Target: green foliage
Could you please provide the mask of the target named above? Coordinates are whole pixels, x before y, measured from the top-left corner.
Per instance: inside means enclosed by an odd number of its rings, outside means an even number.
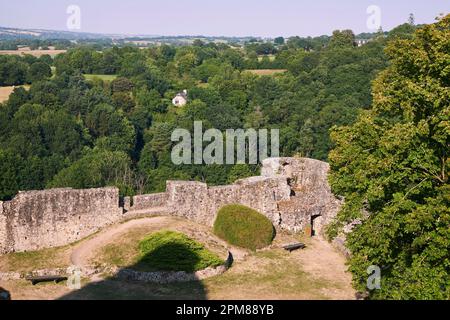
[[[374,101],[371,109],[362,113],[353,125],[333,129],[332,138],[337,147],[330,153],[331,168],[330,181],[334,192],[345,197],[346,202],[334,224],[330,227],[329,234],[334,235],[340,232],[342,225],[359,218],[362,222],[347,236],[347,246],[351,250],[350,269],[354,276],[354,283],[358,289],[364,290],[367,277],[366,269],[371,265],[378,265],[382,269],[381,290],[371,291],[371,297],[378,299],[450,299],[450,187],[448,182],[450,133],[449,121],[450,109],[449,81],[450,77],[450,14],[434,24],[425,26],[417,30],[411,39],[398,39],[390,43],[386,50],[391,62],[388,68],[379,75],[373,86]]]
[[[208,267],[215,267],[225,263],[217,255],[209,251],[201,244],[191,239],[184,234],[172,231],[161,231],[148,236],[139,243],[140,256],[140,260],[135,267],[143,271],[180,271],[193,272],[204,269]]]
[[[118,186],[122,195],[129,192],[123,192],[132,189],[130,178],[131,171],[130,166],[130,159],[124,152],[118,151],[110,151],[97,149],[87,151],[83,157],[76,161],[70,166],[60,171],[47,186],[50,188],[64,187],[81,188],[95,188],[105,186]]]
[[[31,63],[30,69],[29,67],[27,78],[29,83],[33,83],[32,82],[44,80],[51,77],[52,76],[52,72],[50,67],[47,63],[43,62],[36,62],[32,64]]]
[[[23,58],[15,56],[10,56],[0,55],[0,86],[4,86],[21,85],[26,83],[27,75],[29,67],[29,64],[26,63]]]
[[[270,220],[260,213],[252,209],[245,206],[235,204],[225,206],[219,210],[217,217],[214,223],[214,233],[221,238],[225,240],[230,244],[254,250],[268,246],[272,241],[274,237],[274,228]]]
[[[286,42],[285,41],[284,37],[277,37],[274,39],[274,43],[278,45],[282,45]]]
[[[252,166],[245,164],[237,164],[233,166],[228,175],[228,178],[227,183],[231,184],[237,181],[237,180],[258,175],[258,171],[253,169]]]
[[[343,31],[334,37],[290,38],[283,44],[282,38],[276,39],[276,45],[253,39],[241,51],[230,45],[198,42],[191,46],[158,46],[142,49],[131,46],[102,48],[111,44],[105,43],[100,46],[64,44],[71,50],[52,59],[48,56],[40,58],[29,56],[0,56],[0,84],[22,84],[31,80],[31,89],[16,88],[8,101],[0,109],[0,148],[17,153],[23,161],[23,168],[19,170],[18,189],[45,188],[62,169],[70,168],[87,155],[83,150],[93,149],[126,154],[131,162],[126,182],[121,182],[123,193],[163,191],[166,179],[185,179],[202,181],[214,185],[225,184],[257,173],[257,166],[225,166],[209,165],[175,166],[171,161],[170,155],[173,144],[169,139],[174,128],[192,129],[194,121],[203,121],[203,129],[216,128],[220,130],[245,128],[264,129],[281,129],[281,156],[303,155],[325,160],[332,145],[328,135],[329,128],[334,125],[347,125],[355,121],[358,110],[371,104],[370,83],[378,72],[387,65],[383,50],[385,41],[382,36],[360,48],[348,44],[351,32]],[[285,73],[268,76],[258,76],[245,71],[249,68],[286,69]],[[182,108],[175,108],[171,102],[176,93],[184,89],[188,89],[188,104]],[[88,186],[104,183],[109,179],[99,179],[94,182],[86,181]],[[49,77],[50,63],[55,69],[55,76]],[[73,185],[85,185],[79,181]]]
[[[126,118],[121,110],[115,110],[112,106],[105,104],[98,104],[86,117],[86,125],[89,129],[91,134],[94,138],[100,138],[103,147],[113,151],[124,151],[129,152],[133,149],[135,142],[135,130],[130,121]]]
[[[355,37],[354,33],[350,30],[345,30],[341,31],[337,30],[335,31],[334,31],[329,44],[330,48],[341,48],[350,47],[354,46],[355,42]]]
[[[112,90],[114,92],[128,92],[132,90],[133,88],[133,84],[129,79],[121,77],[114,79],[111,84]]]
[[[0,149],[0,200],[4,200],[11,199],[17,192],[19,188],[19,180],[18,182],[21,158],[11,152],[5,151]]]

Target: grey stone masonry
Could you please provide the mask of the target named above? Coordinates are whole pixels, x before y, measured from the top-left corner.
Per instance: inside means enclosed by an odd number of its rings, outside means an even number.
[[[270,158],[263,161],[261,176],[242,179],[230,185],[214,187],[208,187],[205,183],[186,181],[167,181],[166,192],[160,193],[127,197],[120,201],[118,189],[113,187],[94,189],[77,190],[68,188],[20,192],[10,201],[0,202],[0,254],[18,251],[26,251],[66,245],[84,238],[111,224],[132,218],[137,214],[153,214],[162,213],[182,217],[211,227],[220,208],[228,204],[242,204],[257,210],[269,218],[276,228],[296,232],[310,229],[319,232],[336,214],[342,203],[331,192],[327,179],[329,167],[327,163],[305,158]]]
[[[8,252],[37,250],[43,248],[61,246],[77,241],[120,219],[123,211],[119,206],[119,194],[117,188],[106,188],[78,190],[68,189],[53,189],[49,190],[20,192],[11,201],[3,202],[0,214],[0,252]]]

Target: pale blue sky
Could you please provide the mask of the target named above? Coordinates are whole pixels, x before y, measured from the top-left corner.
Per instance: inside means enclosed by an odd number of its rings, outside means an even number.
[[[438,14],[450,12],[450,0],[310,0],[306,1],[296,0],[171,0],[156,1],[152,0],[18,0],[12,1],[0,0],[0,26],[65,30],[67,17],[66,9],[70,4],[78,5],[81,9],[81,32],[134,34],[171,35],[208,35],[243,36],[247,35],[269,37],[281,35],[285,36],[298,35],[302,36],[328,34],[337,29],[353,29],[356,33],[372,31],[367,29],[366,23],[368,16],[366,10],[369,5],[378,5],[381,10],[381,23],[384,30],[389,30],[407,20],[409,13],[414,13],[417,23],[431,23]]]

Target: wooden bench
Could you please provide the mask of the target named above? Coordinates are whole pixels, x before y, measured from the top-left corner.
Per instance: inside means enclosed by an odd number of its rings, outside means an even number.
[[[294,244],[290,244],[282,246],[282,248],[290,252],[300,249],[304,249],[306,246],[305,244],[301,243],[292,243]]]
[[[28,281],[31,281],[32,285],[36,285],[37,283],[44,282],[53,282],[58,283],[67,280],[68,278],[64,276],[34,276],[36,277],[28,276],[30,277],[26,277],[27,282]]]

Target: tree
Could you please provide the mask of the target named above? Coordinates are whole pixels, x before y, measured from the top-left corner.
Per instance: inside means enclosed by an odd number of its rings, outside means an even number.
[[[277,45],[282,45],[286,42],[285,41],[284,37],[278,37],[274,39],[274,43]]]
[[[99,104],[86,116],[86,125],[94,138],[103,138],[99,143],[104,147],[110,150],[119,151],[131,152],[134,146],[136,137],[134,128],[130,122],[125,116],[121,110],[115,110],[112,106],[105,104]]]
[[[173,47],[165,44],[161,46],[159,50],[166,63],[169,61],[173,60],[173,57],[174,59],[176,53],[176,49]]]
[[[334,129],[331,136],[337,147],[330,153],[331,168],[330,181],[334,192],[345,197],[345,204],[339,213],[337,219],[327,231],[331,237],[342,230],[342,226],[352,221],[360,221],[347,237],[347,245],[351,252],[350,266],[356,287],[365,291],[368,266],[375,265],[381,268],[381,289],[370,292],[371,298],[410,299],[450,299],[450,187],[448,183],[450,134],[450,97],[448,93],[450,74],[449,62],[450,14],[436,23],[417,30],[411,40],[400,39],[390,43],[386,48],[391,62],[388,68],[379,75],[373,86],[374,101],[371,109],[362,113],[354,125]]]
[[[403,25],[398,26],[390,31],[388,35],[388,39],[400,38],[405,39],[411,39],[413,34],[415,30],[415,26],[408,23],[401,24]]]
[[[415,17],[413,13],[410,13],[408,20],[408,24],[412,25],[410,26],[415,26]]]
[[[113,104],[116,108],[117,109],[122,109],[125,113],[129,114],[131,112],[135,105],[130,93],[122,92],[115,92],[112,96]]]
[[[122,77],[118,77],[111,82],[112,91],[115,92],[130,92],[133,88],[133,84],[129,79]]]
[[[205,44],[202,40],[198,39],[195,39],[193,43],[193,46],[197,47],[201,47],[205,46]]]
[[[69,167],[60,171],[47,186],[53,188],[57,187],[88,188],[93,188],[111,185],[119,187],[122,195],[131,189],[128,175],[131,173],[130,164],[130,160],[125,153],[118,151],[110,151],[98,149],[93,149],[88,152],[81,158]]]
[[[12,152],[0,149],[0,201],[9,200],[16,194],[19,189],[19,180],[18,182],[20,168],[21,158],[17,155]]]
[[[4,86],[21,85],[25,83],[28,70],[28,64],[24,62],[17,57],[11,57],[5,56],[7,57],[0,57],[0,86]]]
[[[44,62],[36,62],[32,64],[31,65],[28,71],[27,80],[30,83],[37,81],[40,81],[48,78],[51,77],[52,73],[50,66]]]
[[[332,37],[331,37],[329,46],[332,48],[341,48],[350,47],[354,46],[355,42],[355,36],[352,30],[344,30],[340,31],[336,29],[333,33]]]

